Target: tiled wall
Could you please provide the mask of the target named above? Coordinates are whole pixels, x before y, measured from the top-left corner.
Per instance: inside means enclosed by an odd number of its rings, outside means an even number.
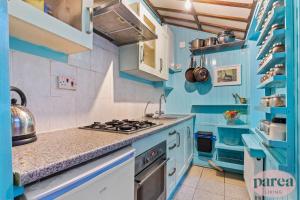
[[[141,118],[143,114],[146,102],[150,100],[152,103],[149,107],[149,111],[154,111],[158,109],[158,99],[163,90],[137,82],[119,77],[118,52],[118,48],[104,39],[96,36],[94,38],[94,47],[92,51],[75,55],[69,56],[69,64],[59,62],[17,51],[10,51],[10,72],[11,85],[18,87],[25,92],[28,99],[28,107],[33,113],[36,119],[38,133],[81,126],[86,125],[95,121],[104,121],[113,119],[128,118]],[[57,89],[56,79],[58,75],[64,75],[76,77],[78,86],[76,91],[63,90]]]

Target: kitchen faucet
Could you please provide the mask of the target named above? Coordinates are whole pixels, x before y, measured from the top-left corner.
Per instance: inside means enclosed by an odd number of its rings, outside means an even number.
[[[146,104],[146,106],[144,110],[144,117],[148,116],[147,115],[147,109],[149,105],[151,102],[152,101],[148,101]]]
[[[159,107],[158,115],[161,116],[163,113],[161,110],[162,99],[163,97],[166,104],[166,99],[165,94],[163,94],[160,96]]]

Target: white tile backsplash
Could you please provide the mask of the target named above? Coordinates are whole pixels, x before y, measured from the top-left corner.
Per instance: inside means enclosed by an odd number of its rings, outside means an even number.
[[[36,119],[38,133],[81,126],[97,121],[105,121],[113,119],[132,118],[138,118],[142,117],[147,100],[153,102],[148,108],[148,112],[153,112],[158,109],[158,101],[163,90],[126,79],[119,78],[118,47],[98,36],[94,36],[94,48],[91,52],[86,52],[69,56],[68,64],[55,61],[33,55],[15,51],[10,51],[10,72],[11,84],[23,90],[28,99],[28,107],[32,112]],[[58,89],[56,80],[58,75],[73,76],[77,81],[77,91]]]

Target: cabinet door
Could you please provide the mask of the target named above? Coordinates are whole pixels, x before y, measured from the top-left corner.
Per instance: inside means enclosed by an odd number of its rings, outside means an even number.
[[[95,200],[134,200],[134,160],[132,159],[131,161],[121,166],[119,166],[111,170],[104,174],[99,176],[79,187],[65,194],[57,199],[64,200],[80,200],[84,199]]]
[[[162,78],[166,80],[168,79],[168,50],[168,35],[165,29],[161,27],[161,31],[162,30],[159,36],[159,45],[160,43],[159,49],[160,53],[159,62],[159,73],[161,77]]]
[[[39,5],[41,1],[37,1],[32,5],[21,0],[15,0],[13,1],[9,1],[8,8],[10,19],[10,35],[37,45],[45,46],[56,51],[63,52],[69,54],[77,53],[91,49],[93,44],[92,10],[93,0],[60,1],[48,0],[45,1],[45,5],[49,5],[52,9],[52,16],[44,12],[44,4]],[[69,12],[70,8],[72,12]]]
[[[191,161],[193,157],[193,133],[192,126],[189,124],[187,124],[186,128],[185,139],[186,137],[185,142],[185,162],[187,166],[188,166]]]
[[[175,179],[179,180],[183,175],[185,171],[185,163],[184,144],[185,126],[178,128],[177,133],[177,142],[176,163],[176,167],[177,171],[176,176],[177,178]]]

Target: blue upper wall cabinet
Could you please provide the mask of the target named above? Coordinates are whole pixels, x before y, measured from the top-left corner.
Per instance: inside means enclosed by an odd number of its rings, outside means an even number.
[[[14,0],[12,1],[8,1],[9,22],[10,28],[10,35],[18,39],[23,40],[38,45],[46,47],[58,52],[62,52],[68,54],[78,53],[92,49],[93,41],[92,10],[93,0],[76,0],[56,1],[52,0],[38,1],[35,2],[46,2],[42,4],[34,3],[33,5],[22,0]],[[30,3],[35,1],[26,0]]]

